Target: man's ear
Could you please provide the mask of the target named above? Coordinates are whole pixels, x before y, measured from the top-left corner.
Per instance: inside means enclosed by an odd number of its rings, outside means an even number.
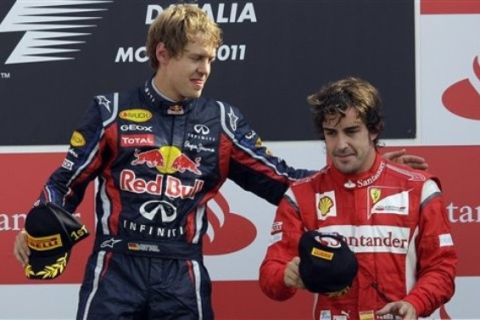
[[[156,52],[155,50],[156,57],[159,63],[159,66],[166,64],[167,64],[170,58],[170,55],[168,51],[163,42],[159,42],[156,47]]]

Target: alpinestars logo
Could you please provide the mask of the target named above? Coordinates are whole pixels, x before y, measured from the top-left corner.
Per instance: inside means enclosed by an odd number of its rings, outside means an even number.
[[[75,59],[65,53],[80,51],[77,46],[85,42],[83,37],[92,34],[85,32],[77,32],[76,29],[97,27],[86,20],[97,20],[102,18],[91,12],[106,11],[106,8],[93,7],[99,4],[112,2],[113,1],[93,0],[43,0],[39,1],[25,0],[17,0],[0,24],[0,32],[26,32],[4,64],[15,64]]]

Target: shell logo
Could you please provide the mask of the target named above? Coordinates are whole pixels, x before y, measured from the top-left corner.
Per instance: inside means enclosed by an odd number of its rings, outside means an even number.
[[[144,109],[128,109],[120,112],[119,117],[122,119],[139,123],[145,122],[151,119],[153,114],[149,111]]]
[[[322,216],[324,216],[328,214],[333,205],[333,202],[331,198],[327,196],[320,198],[318,205],[318,208]]]
[[[81,147],[85,145],[86,143],[86,141],[84,137],[80,132],[76,131],[74,131],[70,140],[70,144],[74,147]]]

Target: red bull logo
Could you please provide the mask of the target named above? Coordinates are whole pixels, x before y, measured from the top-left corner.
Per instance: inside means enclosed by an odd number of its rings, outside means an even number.
[[[172,146],[164,146],[158,149],[152,149],[147,151],[141,152],[137,149],[134,154],[135,159],[130,163],[133,165],[146,165],[150,168],[156,168],[160,173],[167,174],[172,174],[178,171],[178,172],[183,173],[187,171],[200,176],[202,173],[199,168],[201,159],[199,156],[193,160],[183,153],[178,147]]]
[[[156,149],[152,149],[144,152],[140,152],[136,148],[134,155],[136,159],[131,162],[131,164],[135,166],[144,164],[151,168],[164,165],[164,159],[161,153]]]
[[[169,175],[165,176],[157,173],[155,180],[146,180],[136,176],[135,172],[131,170],[122,170],[120,177],[120,189],[122,190],[140,194],[145,193],[153,195],[162,195],[162,189],[169,198],[189,198],[193,199],[195,195],[203,189],[204,180],[195,179],[193,186],[184,184],[180,179]],[[163,187],[165,183],[165,191]]]
[[[201,175],[201,171],[198,168],[200,164],[200,157],[195,158],[195,161],[193,161],[188,157],[184,154],[182,153],[176,158],[172,164],[172,168],[181,172],[182,173],[186,171],[192,172],[193,173],[197,175]]]

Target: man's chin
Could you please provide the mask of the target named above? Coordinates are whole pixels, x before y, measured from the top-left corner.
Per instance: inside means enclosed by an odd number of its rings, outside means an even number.
[[[334,164],[338,171],[339,171],[344,174],[355,174],[357,170],[352,163],[344,163],[337,161],[339,162],[334,162]]]
[[[201,96],[202,92],[202,90],[200,90],[198,91],[189,92],[185,97],[188,99],[190,99],[199,98]]]

